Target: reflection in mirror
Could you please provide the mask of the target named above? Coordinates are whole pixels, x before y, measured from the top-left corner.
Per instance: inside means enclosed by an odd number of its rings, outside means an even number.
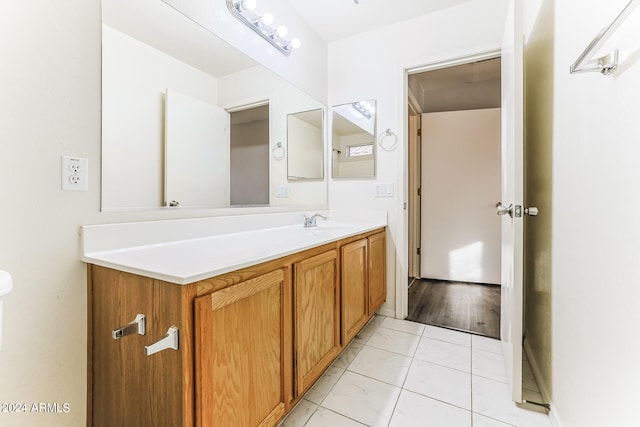
[[[269,201],[269,104],[246,108],[231,113],[231,150],[230,154],[231,168],[230,182],[231,200],[231,205],[247,206],[254,205],[267,205]]]
[[[332,117],[332,178],[348,178],[375,177],[375,166],[376,104],[375,100],[367,100],[334,106]]]
[[[322,179],[324,176],[324,142],[323,109],[316,109],[309,111],[295,113],[287,115],[287,136],[288,160],[287,167],[289,180],[305,179]]]
[[[223,159],[229,156],[228,133],[224,131],[229,127],[229,116],[224,110],[173,89],[167,89],[165,96],[165,195],[164,200],[171,206],[179,206],[202,207],[229,204],[228,181],[229,172],[225,162],[218,162],[216,167],[211,167],[216,159]]]
[[[276,145],[286,143],[287,115],[295,112],[322,109],[323,105],[214,35],[164,2],[156,0],[103,0],[102,81],[102,210],[153,209],[171,205],[190,208],[256,205],[304,207],[327,205],[327,181],[287,181],[287,162],[275,159],[269,154]],[[233,146],[235,124],[232,114],[243,106],[268,103],[268,117],[262,142],[249,141]],[[249,155],[245,150],[254,143],[259,144],[262,157],[259,197],[242,194],[248,184],[238,165],[246,166]]]

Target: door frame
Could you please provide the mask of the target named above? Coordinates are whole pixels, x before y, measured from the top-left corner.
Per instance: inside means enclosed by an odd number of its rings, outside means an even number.
[[[409,194],[407,207],[408,211],[408,276],[414,278],[421,278],[421,254],[420,256],[421,245],[421,132],[422,110],[417,100],[410,96],[408,96],[408,121],[407,125],[408,133],[408,164],[407,168],[408,180],[408,190]]]
[[[408,207],[409,193],[409,164],[408,131],[405,131],[403,156],[398,156],[399,162],[398,170],[402,176],[398,178],[403,184],[403,196],[400,200],[399,215],[399,221],[400,237],[397,248],[399,255],[396,266],[395,318],[404,319],[408,314],[408,278],[409,270],[408,266],[409,254],[409,211]],[[444,59],[424,64],[404,67],[402,75],[403,81],[403,124],[408,127],[409,115],[409,96],[408,79],[409,75],[490,59],[501,57],[501,46],[497,46],[493,49],[472,53],[467,55]]]

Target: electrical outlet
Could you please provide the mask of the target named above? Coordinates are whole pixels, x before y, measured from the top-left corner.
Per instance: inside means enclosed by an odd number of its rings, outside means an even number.
[[[79,191],[88,191],[88,159],[68,156],[62,156],[62,190]]]

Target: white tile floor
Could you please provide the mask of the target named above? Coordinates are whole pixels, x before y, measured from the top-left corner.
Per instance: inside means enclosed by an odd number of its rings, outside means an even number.
[[[282,423],[280,427],[349,427],[376,426],[409,427],[413,426],[458,427],[551,427],[548,416],[538,411],[519,408],[511,402],[500,341],[412,322],[376,316],[316,383]],[[525,394],[529,399],[541,401],[531,370],[526,364],[523,375]]]

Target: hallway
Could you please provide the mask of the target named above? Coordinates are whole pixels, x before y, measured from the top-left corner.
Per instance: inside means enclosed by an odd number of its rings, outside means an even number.
[[[435,326],[439,326],[478,334],[492,338],[500,339],[500,317],[501,289],[499,285],[493,285],[426,279],[410,279],[409,294],[408,299],[409,303],[407,320]]]
[[[519,408],[510,400],[500,341],[456,331],[376,315],[317,382],[283,422],[280,427],[347,427],[380,426],[408,427],[412,426],[465,427],[551,427],[549,417],[545,414]],[[523,377],[525,399],[540,399],[530,370],[524,370]]]

